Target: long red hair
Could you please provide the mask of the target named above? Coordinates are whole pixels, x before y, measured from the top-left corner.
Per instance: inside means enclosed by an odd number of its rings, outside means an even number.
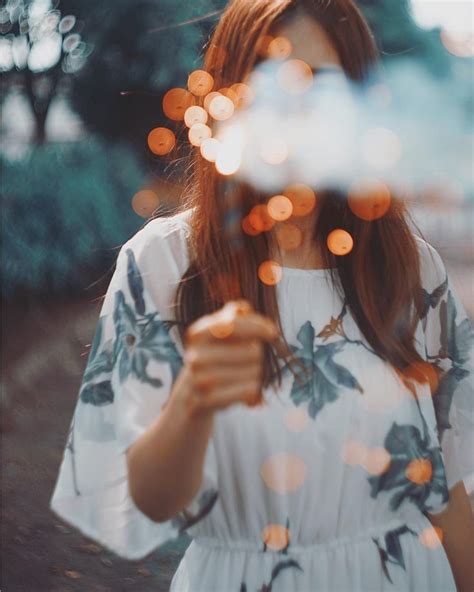
[[[318,193],[318,214],[313,236],[321,244],[326,267],[333,268],[333,284],[340,293],[366,339],[377,354],[400,370],[421,359],[415,348],[414,341],[421,295],[419,254],[415,239],[406,220],[405,205],[394,199],[387,213],[377,220],[366,221],[356,217],[348,206],[347,196],[328,190]],[[192,208],[190,245],[191,263],[178,288],[176,296],[176,317],[183,340],[187,326],[197,318],[222,306],[229,298],[246,298],[256,310],[272,318],[281,327],[275,288],[259,281],[257,271],[260,264],[270,258],[274,237],[270,231],[256,236],[241,235],[242,248],[236,250],[229,241],[223,222],[225,203],[222,197],[226,181],[217,173],[215,167],[196,153],[192,159],[183,210]],[[321,25],[336,48],[346,75],[356,82],[364,81],[379,58],[372,33],[353,0],[233,0],[225,10],[212,36],[205,55],[204,68],[214,77],[216,89],[244,81],[259,60],[258,49],[261,39],[301,8]],[[344,228],[354,237],[354,247],[351,253],[343,257],[335,256],[325,247],[327,235],[335,228]],[[241,182],[234,184],[233,198],[240,206],[242,215],[246,215],[257,203],[265,203],[268,196]],[[281,377],[277,354],[269,346],[266,351],[264,386]]]

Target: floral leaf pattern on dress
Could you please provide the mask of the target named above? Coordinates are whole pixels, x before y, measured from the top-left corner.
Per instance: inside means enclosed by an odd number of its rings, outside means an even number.
[[[449,358],[454,364],[461,365],[465,363],[469,360],[469,354],[472,341],[472,334],[470,321],[467,317],[457,326],[456,321],[457,311],[455,301],[449,290],[447,301],[443,301],[440,306],[440,321],[441,329],[439,358]]]
[[[374,538],[372,539],[376,545],[379,553],[384,574],[389,581],[389,582],[393,584],[388,568],[389,563],[399,566],[406,571],[406,567],[403,555],[403,551],[400,542],[400,537],[407,533],[417,536],[417,533],[411,529],[407,525],[403,525],[386,533],[384,539],[384,546],[379,542],[379,538]]]
[[[289,560],[284,560],[277,563],[272,570],[271,574],[271,578],[269,584],[265,583],[259,588],[257,592],[272,592],[274,582],[283,570],[291,568],[297,569],[302,572],[304,571],[300,564],[296,560],[292,559],[287,559]],[[242,582],[240,586],[240,592],[249,592],[246,583]]]
[[[446,292],[448,287],[448,278],[446,277],[444,281],[430,293],[423,288],[422,287],[422,292],[423,300],[422,309],[420,312],[420,318],[423,319],[427,316],[430,308],[434,309],[438,306],[441,299]]]
[[[104,332],[105,317],[100,317],[91,347],[87,364],[84,374],[79,397],[83,403],[101,406],[112,403],[114,399],[113,391],[110,382],[110,378],[97,383],[97,378],[103,374],[109,375],[112,369],[114,362],[113,348],[111,339],[102,343]]]
[[[110,404],[114,401],[114,395],[110,380],[106,380],[101,382],[93,384],[87,384],[81,389],[80,396],[82,402],[98,406]]]
[[[143,282],[138,268],[133,257],[129,257],[129,270],[128,277],[133,295],[135,306],[135,310],[127,303],[123,292],[119,289],[115,295],[115,304],[113,316],[116,330],[115,357],[119,364],[119,378],[122,383],[129,375],[133,375],[141,381],[157,387],[162,386],[162,381],[149,375],[147,367],[150,360],[156,360],[169,363],[174,381],[182,365],[182,360],[173,341],[170,337],[168,329],[157,312],[146,313],[144,308],[143,289]]]
[[[136,310],[138,314],[143,315],[145,314],[145,302],[143,296],[143,281],[132,250],[127,248],[126,253],[128,259],[127,270],[127,274],[129,289],[134,301]]]
[[[415,425],[398,425],[395,421],[385,439],[384,446],[391,456],[391,462],[386,472],[377,476],[372,476],[368,478],[371,488],[371,497],[375,499],[381,491],[394,491],[390,501],[390,506],[393,511],[397,510],[405,499],[413,503],[422,511],[433,509],[429,504],[428,499],[432,493],[440,495],[443,502],[447,502],[449,498],[447,482],[440,447],[431,445],[427,430],[423,436]],[[418,460],[425,469],[419,478],[410,478],[410,469]]]
[[[173,383],[182,366],[182,360],[169,332],[174,323],[170,321],[162,321],[157,310],[147,312],[143,280],[132,250],[127,248],[127,281],[131,298],[127,300],[124,292],[120,290],[115,291],[115,302],[111,321],[115,330],[115,336],[105,341],[106,325],[109,321],[109,315],[104,315],[99,318],[90,351],[79,394],[79,401],[83,404],[92,406],[96,408],[94,417],[85,424],[88,429],[82,432],[82,438],[97,441],[109,441],[114,428],[107,420],[103,412],[103,408],[114,403],[114,393],[112,385],[112,372],[117,364],[120,383],[131,375],[155,387],[159,387],[163,384],[160,378],[151,376],[148,372],[148,364],[150,360],[165,362],[170,366]],[[77,486],[74,440],[75,423],[73,420],[65,449],[70,452],[75,493],[81,495]],[[81,412],[83,408],[78,408],[76,414]]]
[[[218,498],[218,492],[212,488],[203,492],[199,497],[197,501],[198,507],[198,511],[194,514],[187,509],[181,511],[181,512],[171,519],[171,523],[173,527],[177,528],[180,534],[181,534],[208,515],[213,508]]]
[[[291,346],[294,355],[300,362],[303,368],[297,368],[290,395],[296,406],[308,402],[308,414],[314,419],[326,404],[334,401],[338,398],[341,386],[357,390],[362,393],[362,387],[348,369],[335,362],[334,357],[338,352],[342,350],[345,344],[343,340],[314,347],[315,330],[309,320],[300,329],[296,337],[302,347]],[[289,370],[286,365],[283,370]]]
[[[441,374],[438,387],[433,396],[433,402],[437,423],[438,434],[441,442],[445,430],[451,428],[449,417],[453,396],[460,382],[471,373],[464,367],[469,359],[472,345],[473,335],[470,319],[465,318],[457,325],[457,310],[455,301],[452,292],[448,290],[447,299],[442,301],[439,306],[440,332],[440,348],[436,357],[429,356]],[[448,360],[451,364],[450,369],[443,368]]]

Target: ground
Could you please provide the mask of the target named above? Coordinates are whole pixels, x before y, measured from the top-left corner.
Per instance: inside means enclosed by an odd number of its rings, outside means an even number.
[[[4,308],[4,316],[8,315],[8,322],[4,324],[3,344],[4,348],[2,396],[3,402],[2,425],[2,581],[1,590],[5,592],[123,592],[131,590],[142,592],[164,592],[168,590],[173,574],[190,539],[185,537],[164,546],[144,560],[133,562],[124,560],[106,551],[65,524],[49,510],[49,502],[55,483],[85,361],[84,344],[89,343],[95,325],[98,307],[89,301],[41,304],[18,307],[10,305]]]

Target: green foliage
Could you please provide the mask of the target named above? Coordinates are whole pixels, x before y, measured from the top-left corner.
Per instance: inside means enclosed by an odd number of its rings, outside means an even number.
[[[143,224],[143,220],[134,213],[130,204],[131,197],[143,185],[144,173],[129,150],[120,145],[111,145],[103,141],[93,139],[74,144],[48,145],[35,149],[25,160],[10,162],[2,158],[2,227],[3,242],[2,271],[2,295],[8,298],[22,292],[48,293],[63,292],[74,289],[83,291],[93,282],[101,278],[99,269],[103,270],[113,263],[118,247]]]
[[[219,17],[216,13],[226,6],[226,0],[198,0],[184,3],[173,0],[117,0],[113,3],[96,2],[96,0],[63,0],[64,5],[81,19],[83,25],[82,34],[94,48],[85,65],[73,78],[72,103],[88,126],[108,138],[124,138],[133,143],[141,155],[146,156],[145,138],[151,128],[167,122],[161,110],[161,100],[164,93],[173,86],[185,86],[188,73],[201,65],[202,50]],[[439,73],[448,73],[450,60],[443,49],[436,33],[421,30],[412,19],[409,0],[357,0],[359,5],[373,30],[384,59],[408,54],[420,60]],[[120,91],[132,91],[127,96],[120,95]]]
[[[449,74],[452,60],[443,47],[440,41],[438,31],[427,31],[418,27],[412,16],[410,0],[357,0],[358,4],[369,24],[375,36],[383,60],[387,61],[394,58],[409,57],[418,60],[425,66],[438,74]]]
[[[150,129],[167,121],[162,113],[161,100],[164,93],[173,86],[185,86],[189,72],[199,66],[202,46],[208,32],[219,16],[210,16],[207,20],[182,24],[185,22],[215,11],[218,3],[209,0],[181,3],[174,0],[117,0],[113,3],[96,2],[92,0],[83,0],[72,7],[84,23],[83,34],[94,48],[85,66],[73,79],[72,105],[90,128],[110,139],[125,138],[145,154],[146,136]],[[121,95],[122,90],[129,92],[126,96]]]

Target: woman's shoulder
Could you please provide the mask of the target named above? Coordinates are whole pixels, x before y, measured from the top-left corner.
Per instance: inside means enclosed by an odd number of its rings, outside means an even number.
[[[445,282],[447,278],[447,274],[445,265],[440,255],[436,249],[424,239],[417,235],[414,235],[418,249],[420,260],[420,269],[421,283],[424,289],[430,292]]]
[[[189,221],[193,210],[187,209],[169,216],[163,216],[152,219],[125,243],[121,249],[121,256],[129,250],[133,252],[134,258],[141,271],[146,274],[161,273],[170,274],[178,279],[182,276],[189,264],[188,243],[190,228]]]

